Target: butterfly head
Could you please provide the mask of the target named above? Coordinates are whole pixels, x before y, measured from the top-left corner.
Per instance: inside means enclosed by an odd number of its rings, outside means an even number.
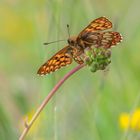
[[[75,46],[77,37],[73,36],[73,37],[68,38],[68,40],[67,40],[69,45],[71,46]]]

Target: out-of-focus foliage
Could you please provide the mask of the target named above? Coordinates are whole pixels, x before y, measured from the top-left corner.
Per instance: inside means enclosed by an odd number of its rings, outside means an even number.
[[[74,63],[70,66],[62,69],[50,75],[42,77],[37,76],[36,72],[39,67],[45,60],[50,58],[54,53],[65,46],[68,42],[61,42],[44,47],[43,43],[47,41],[53,41],[59,39],[67,39],[68,35],[66,25],[70,25],[70,35],[76,35],[88,24],[94,19],[104,15],[114,23],[114,30],[120,32],[124,38],[121,44],[112,49],[112,61],[107,72],[100,71],[93,73],[86,67],[81,70],[70,78],[61,88],[53,98],[34,125],[27,138],[30,140],[44,140],[48,139],[67,140],[86,140],[119,140],[134,139],[133,131],[129,130],[126,132],[122,131],[119,125],[119,117],[122,112],[130,112],[140,105],[140,98],[139,100],[140,88],[139,84],[140,82],[140,54],[140,43],[139,39],[140,35],[140,17],[139,10],[140,0],[119,0],[115,1],[111,0],[106,0],[102,1],[96,0],[40,0],[1,0],[0,3],[0,140],[14,140],[18,138],[24,126],[24,121],[25,117],[34,112],[44,98],[62,76],[68,72],[71,69],[77,65]]]

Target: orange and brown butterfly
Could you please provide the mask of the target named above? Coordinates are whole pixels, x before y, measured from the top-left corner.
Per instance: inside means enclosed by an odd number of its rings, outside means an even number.
[[[122,35],[121,37],[120,33],[113,31],[108,31],[108,29],[112,28],[112,24],[108,19],[104,17],[100,17],[92,21],[86,28],[82,30],[78,36],[76,36],[68,38],[68,45],[59,51],[47,61],[40,67],[37,73],[40,75],[45,75],[55,71],[63,67],[72,63],[73,59],[79,64],[83,64],[85,62],[81,59],[80,55],[85,52],[84,51],[85,48],[90,48],[91,46],[98,47],[103,47],[107,49],[112,47],[113,46],[118,44],[122,39]]]

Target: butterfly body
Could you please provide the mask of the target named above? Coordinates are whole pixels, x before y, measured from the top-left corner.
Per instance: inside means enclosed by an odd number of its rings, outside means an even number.
[[[112,24],[108,19],[104,17],[101,17],[94,20],[77,36],[75,36],[68,38],[67,43],[68,41],[68,46],[65,47],[59,51],[45,63],[40,67],[37,73],[40,75],[45,75],[55,71],[60,68],[65,66],[71,64],[73,59],[79,64],[83,64],[84,62],[84,61],[81,57],[81,56],[86,48],[97,47],[95,48],[102,47],[107,49],[110,48],[114,45],[117,45],[122,39],[121,35],[117,32],[111,31],[104,31],[111,28],[112,28]]]

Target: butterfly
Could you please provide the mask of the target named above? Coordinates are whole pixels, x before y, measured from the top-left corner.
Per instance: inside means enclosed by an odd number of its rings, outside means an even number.
[[[85,28],[80,32],[78,36],[75,36],[68,38],[68,45],[59,51],[47,61],[40,67],[37,73],[40,75],[45,75],[53,72],[59,69],[72,63],[73,60],[79,64],[83,64],[84,62],[80,57],[86,48],[90,48],[91,46],[98,47],[103,47],[107,49],[112,47],[116,45],[122,41],[122,37],[119,32],[112,31],[108,31],[108,29],[112,28],[112,23],[105,17],[101,17],[94,20]]]

